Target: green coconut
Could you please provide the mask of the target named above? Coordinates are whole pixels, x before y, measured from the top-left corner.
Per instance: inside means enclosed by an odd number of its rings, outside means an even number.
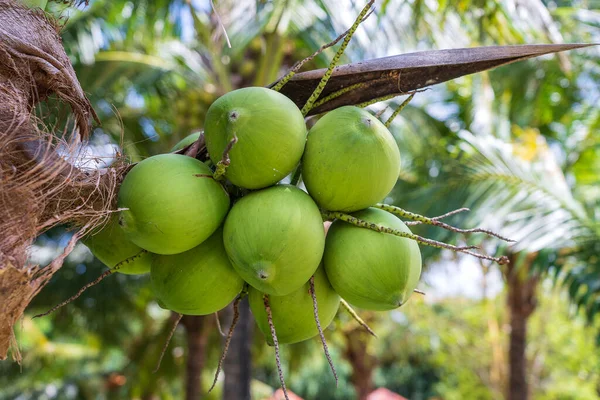
[[[160,305],[165,308],[187,315],[207,315],[219,311],[228,305],[242,290],[244,282],[235,271],[228,258],[223,245],[223,238],[221,227],[208,239],[192,249],[182,253],[173,255],[153,255],[151,271],[151,285]]]
[[[280,296],[269,295],[269,302],[272,314],[272,318],[279,344],[288,344],[295,343],[309,339],[319,334],[314,316],[313,301],[311,296],[309,282],[288,295]],[[318,313],[321,327],[324,331],[331,323],[339,308],[340,298],[329,282],[322,266],[315,273],[315,291],[318,307]],[[274,345],[263,300],[263,293],[251,287],[248,293],[250,307],[258,325],[269,345]]]
[[[201,132],[196,132],[187,136],[181,140],[171,148],[170,152],[174,152],[182,149],[188,146],[197,141],[200,136]]]
[[[308,194],[293,186],[281,185],[250,193],[238,201],[231,209],[224,226],[224,241],[226,250],[236,270],[246,282],[260,291],[274,295],[286,295],[296,290],[308,281],[317,268],[321,260],[324,248],[324,230],[320,211]]]
[[[337,293],[348,302],[357,307],[370,310],[389,310],[399,307],[409,299],[419,280],[421,272],[421,254],[416,241],[355,226],[340,220],[335,220],[329,229],[326,241],[326,247],[323,260],[328,278]],[[369,208],[353,214],[357,218],[405,232],[410,233],[408,227],[397,217],[381,209]]]
[[[113,214],[105,226],[99,232],[93,233],[86,237],[82,241],[90,250],[94,256],[107,266],[111,270],[117,266],[119,267],[113,271],[130,275],[146,273],[150,271],[151,257],[151,253],[146,252],[140,247],[129,241],[124,232],[118,223],[118,216]]]
[[[167,310],[169,310],[169,308],[159,299],[157,299],[157,303],[160,308]]]
[[[396,142],[389,130],[374,116],[363,109],[352,106],[346,106],[334,110],[326,114],[310,129],[302,162],[302,174],[305,186],[318,205],[326,210],[352,212],[372,206],[384,199],[394,186],[398,178],[400,170],[400,153]]]
[[[228,93],[216,100],[210,107],[207,113],[205,123],[205,133],[207,148],[212,161],[216,164],[222,159],[223,153],[228,144],[235,136],[238,140],[229,153],[230,162],[225,175],[234,185],[249,189],[258,189],[273,185],[292,172],[301,159],[306,140],[306,129],[303,115],[294,103],[287,97],[273,90],[259,87],[251,87],[236,90]]]
[[[193,158],[175,154],[163,154],[148,158],[134,166],[124,179],[118,194],[118,206],[126,210],[120,212],[120,223],[127,237],[135,244],[151,252],[159,254],[174,254],[183,252],[197,246],[209,237],[221,224],[229,208],[229,196],[220,184],[212,178],[212,171],[203,163]]]

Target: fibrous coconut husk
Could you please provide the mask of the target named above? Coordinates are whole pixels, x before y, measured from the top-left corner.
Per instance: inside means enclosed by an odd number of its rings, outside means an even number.
[[[78,81],[58,35],[59,25],[40,10],[31,10],[12,0],[0,0],[0,359],[5,359],[14,340],[13,326],[31,300],[61,266],[64,259],[73,249],[78,239],[91,229],[103,223],[109,210],[115,208],[115,192],[126,168],[122,163],[105,170],[83,171],[56,151],[59,146],[62,154],[76,151],[75,146],[38,127],[39,123],[33,115],[35,105],[52,94],[71,107],[75,125],[74,136],[87,137],[91,128],[90,120],[96,116]],[[27,250],[39,234],[59,224],[67,224],[78,229],[60,256],[45,267],[28,264]],[[20,359],[16,347],[12,358]]]

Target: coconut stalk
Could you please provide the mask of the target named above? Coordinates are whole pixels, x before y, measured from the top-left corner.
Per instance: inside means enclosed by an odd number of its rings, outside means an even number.
[[[109,212],[116,209],[116,197],[120,184],[130,165],[120,161],[107,169],[90,172],[81,170],[57,154],[56,147],[66,146],[74,151],[78,140],[87,138],[93,120],[99,122],[76,77],[59,37],[60,25],[40,9],[31,9],[14,0],[0,0],[0,359],[5,359],[12,345],[14,360],[21,360],[14,338],[13,327],[35,295],[42,289],[82,237],[105,222]],[[589,46],[585,44],[504,46],[420,52],[364,61],[336,67],[308,116],[346,105],[369,104],[459,77],[534,57]],[[27,263],[28,248],[40,234],[55,226],[68,224],[76,230],[62,254],[45,268]],[[71,107],[74,128],[70,136],[65,139],[54,134],[51,129],[41,127],[33,115],[34,107],[52,94]],[[279,85],[281,92],[303,108],[327,70],[315,70],[296,74],[283,85]],[[193,152],[205,156],[204,147],[198,144]]]

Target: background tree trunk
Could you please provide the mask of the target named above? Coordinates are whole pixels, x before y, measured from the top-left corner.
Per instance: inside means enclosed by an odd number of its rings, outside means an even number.
[[[527,337],[527,326],[529,318],[535,309],[537,304],[536,290],[539,280],[538,276],[530,276],[530,265],[537,254],[528,254],[520,264],[516,256],[511,256],[511,261],[507,268],[507,277],[508,292],[507,303],[510,313],[510,324],[511,328],[509,350],[509,373],[508,400],[529,400],[529,389],[527,375],[527,359],[526,355]]]
[[[225,360],[223,369],[225,374],[223,393],[222,400],[251,400],[251,348],[253,333],[253,321],[250,312],[248,300],[246,296],[241,302],[239,307],[240,317],[231,342],[227,358]]]
[[[202,389],[201,374],[205,364],[206,358],[206,348],[212,324],[211,325],[205,316],[186,316],[182,317],[182,323],[185,327],[188,346],[188,354],[186,366],[186,379],[185,384],[186,396],[186,400],[199,400],[202,394]]]
[[[368,334],[363,331],[362,327],[344,332],[346,346],[344,355],[352,367],[351,381],[355,389],[358,400],[366,400],[368,395],[372,392],[373,388],[372,375],[376,365],[376,360],[372,355],[368,353],[367,347],[367,343],[370,338]]]

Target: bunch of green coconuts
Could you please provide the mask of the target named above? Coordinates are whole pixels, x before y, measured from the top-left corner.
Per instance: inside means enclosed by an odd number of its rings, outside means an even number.
[[[375,231],[335,218],[326,236],[323,220],[334,211],[366,222],[409,233],[408,227],[396,216],[373,206],[391,191],[399,174],[400,156],[397,144],[388,129],[377,118],[361,108],[346,106],[327,112],[308,132],[302,112],[290,99],[274,90],[252,87],[232,91],[217,99],[208,110],[204,126],[205,142],[211,161],[204,163],[192,157],[173,153],[153,156],[138,163],[126,175],[118,194],[118,206],[120,210],[100,232],[84,240],[94,255],[115,271],[127,274],[150,272],[152,287],[160,305],[181,314],[208,315],[221,310],[247,289],[251,310],[268,343],[273,344],[271,322],[279,343],[295,343],[318,335],[313,298],[318,302],[318,319],[323,329],[331,323],[340,305],[340,297],[355,307],[370,310],[391,310],[405,303],[417,285],[421,271],[421,256],[417,242],[408,238]],[[293,185],[279,183],[300,166],[307,193]],[[198,135],[184,139],[177,147],[187,146],[197,139]]]

